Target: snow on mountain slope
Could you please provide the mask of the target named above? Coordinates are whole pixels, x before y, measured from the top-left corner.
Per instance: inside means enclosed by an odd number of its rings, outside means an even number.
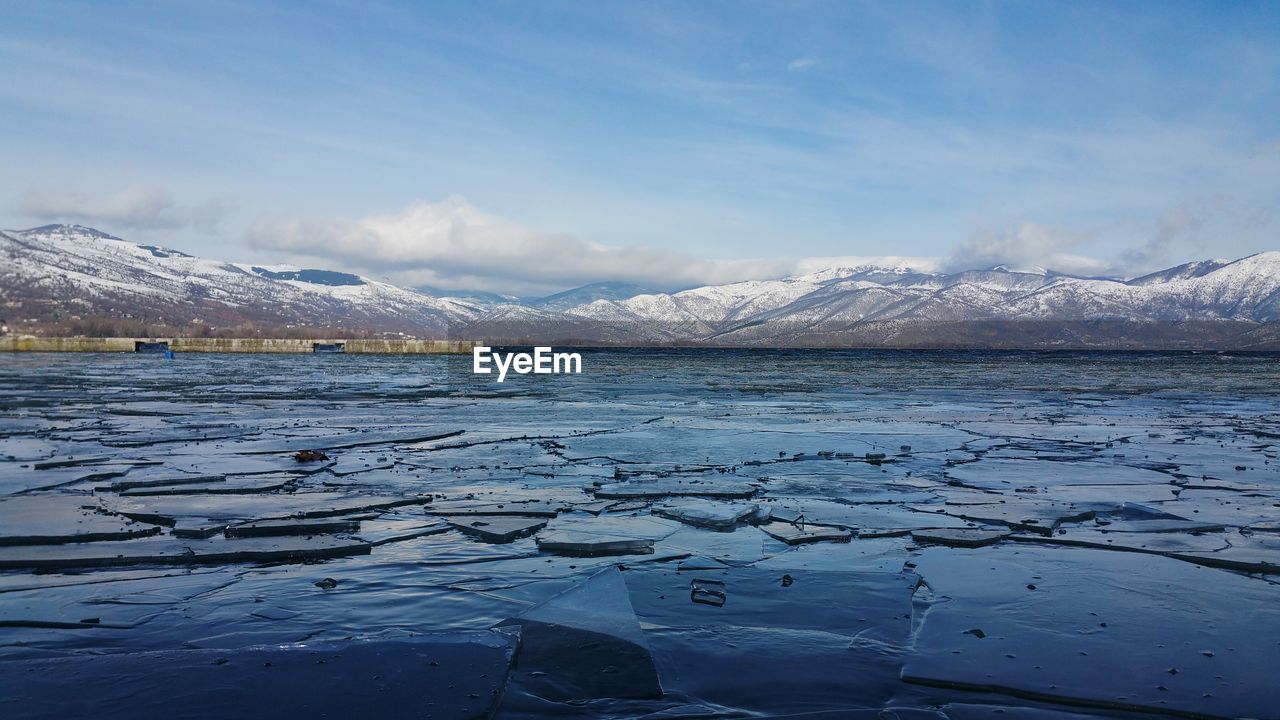
[[[943,288],[958,285],[967,285],[997,292],[1029,292],[1037,290],[1055,282],[1056,278],[1048,273],[993,268],[988,270],[969,270],[938,277]]]
[[[1127,282],[1108,280],[1060,277],[1036,291],[1011,300],[1006,309],[1006,317],[1047,319],[1109,318],[1168,321],[1199,320],[1238,320],[1268,322],[1277,320],[1280,300],[1280,253],[1267,252],[1232,262],[1209,261],[1189,264]]]
[[[25,315],[41,311],[57,315],[100,314],[170,322],[254,322],[335,326],[362,322],[372,329],[410,329],[424,327],[440,333],[452,324],[469,322],[481,312],[475,305],[446,298],[436,298],[347,273],[280,266],[264,267],[203,259],[164,247],[134,244],[87,227],[56,225],[0,234],[0,293],[9,304],[22,303]]]
[[[893,275],[866,269],[846,269],[816,281],[812,276],[694,289],[671,295],[642,296],[604,308],[597,305],[569,310],[604,318],[606,308],[652,322],[692,325],[700,321],[714,328],[717,338],[750,326],[752,335],[760,335],[762,325],[785,325],[790,333],[798,326],[896,320],[925,321],[1012,320],[1067,321],[1099,319],[1146,321],[1226,320],[1265,322],[1280,320],[1280,252],[1267,252],[1232,262],[1210,261],[1189,264],[1132,280],[1076,277],[1049,272],[996,268],[947,274],[910,272]]]
[[[681,326],[715,328],[729,323],[747,321],[759,315],[785,307],[831,283],[879,268],[860,267],[856,268],[834,268],[779,280],[747,281],[718,286],[706,286],[669,294],[648,294],[606,304],[599,302],[566,310],[571,314],[588,316],[600,320],[619,322],[647,321],[668,326]]]
[[[554,311],[559,311],[588,304],[598,300],[612,300],[619,301],[655,291],[633,283],[619,282],[600,282],[582,286],[544,297],[533,299],[526,303],[531,306]]]
[[[1280,252],[1271,251],[1256,254],[1224,265],[1196,277],[1178,278],[1152,287],[1151,301],[1170,305],[1176,304],[1189,314],[1212,312],[1222,317],[1245,318],[1257,321],[1268,322],[1280,319]]]
[[[1219,259],[1196,261],[1155,272],[1130,280],[1127,284],[1136,285],[1150,285],[1168,282],[1174,280],[1199,277],[1216,270],[1230,263],[1232,261]]]
[[[757,319],[764,321],[785,319],[791,322],[857,322],[904,302],[910,302],[922,296],[924,292],[882,285],[864,280],[849,278],[831,283],[787,305],[763,314]]]
[[[165,247],[133,244],[87,227],[58,225],[0,235],[0,300],[24,317],[64,317],[78,313],[179,322],[296,324],[480,337],[551,337],[606,341],[671,342],[698,341],[768,343],[780,338],[833,337],[852,327],[871,323],[902,328],[921,323],[1034,321],[1215,322],[1226,320],[1259,323],[1280,322],[1280,252],[1265,252],[1235,261],[1214,260],[1189,263],[1129,280],[1077,277],[1034,268],[1017,270],[1000,267],[951,273],[923,272],[907,267],[838,267],[793,277],[700,287],[678,292],[633,294],[641,288],[619,283],[600,283],[525,302],[436,297],[345,272],[224,262],[199,258]]]
[[[689,309],[672,295],[659,294],[637,296],[624,301],[599,300],[565,311],[565,315],[590,319],[594,321],[624,327],[654,327],[685,337],[700,337],[713,331],[713,327],[695,312]]]

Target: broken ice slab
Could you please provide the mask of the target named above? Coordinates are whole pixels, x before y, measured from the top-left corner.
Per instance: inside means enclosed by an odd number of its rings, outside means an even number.
[[[208,718],[275,718],[281,720],[312,720],[323,717],[424,717],[459,720],[490,717],[502,694],[517,640],[507,631],[470,631],[422,635],[408,640],[356,641],[338,644],[275,645],[235,649],[209,649],[69,656],[2,662],[0,673],[0,716],[33,720],[78,717],[115,718],[160,717],[181,720]],[[68,692],[67,678],[75,677],[75,692]]]
[[[585,512],[594,515],[598,515],[603,512],[621,504],[619,501],[609,500],[602,500],[598,501],[581,503],[576,503],[571,506],[573,510]]]
[[[375,559],[379,562],[403,563],[405,567],[421,568],[426,567],[444,568],[452,570],[454,566],[465,571],[465,566],[475,566],[478,572],[490,572],[487,568],[500,567],[503,561],[538,558],[536,544],[529,538],[517,540],[511,543],[499,544],[472,541],[456,532],[430,533],[430,534],[402,541],[386,543],[380,546]],[[541,569],[549,567],[544,558],[537,567]],[[421,582],[421,577],[418,573],[416,582]]]
[[[1096,514],[1099,522],[1173,520],[1187,520],[1187,518],[1169,513],[1163,506],[1149,505],[1132,502],[1122,502],[1115,506],[1100,510]]]
[[[1280,586],[1228,572],[1214,571],[1163,557],[1070,548],[1034,549],[1001,545],[977,550],[927,547],[917,559],[918,571],[935,594],[951,600],[929,606],[902,675],[909,682],[1014,695],[1114,710],[1129,709],[1172,715],[1203,717],[1273,717],[1275,713],[1274,668],[1280,664],[1280,649],[1274,629],[1280,627]],[[982,628],[983,638],[965,631]]]
[[[547,519],[510,516],[469,515],[464,517],[453,517],[448,520],[449,525],[465,533],[492,543],[507,543],[533,534],[546,525]]]
[[[225,528],[225,535],[229,538],[281,536],[288,535],[306,535],[352,533],[360,530],[360,522],[351,520],[317,518],[313,519],[302,519],[268,520],[231,525]]]
[[[167,458],[166,467],[180,472],[204,475],[255,475],[286,472],[302,474],[311,474],[326,469],[332,463],[299,463],[290,456],[271,457],[228,454],[222,455],[213,454],[200,456],[186,455],[172,455]]]
[[[450,531],[452,527],[446,522],[424,517],[417,518],[393,516],[361,521],[358,537],[368,542],[375,547],[394,542],[399,542]]]
[[[825,499],[787,499],[760,504],[770,509],[772,519],[788,522],[801,522],[852,529],[876,529],[878,534],[897,535],[906,534],[909,530],[944,527],[966,527],[971,524],[962,519],[936,513],[922,513],[894,504],[851,504]]]
[[[602,485],[590,489],[598,499],[654,499],[668,497],[700,497],[730,499],[743,499],[751,497],[758,491],[758,487],[745,481],[741,482],[660,479],[652,481],[632,481]]]
[[[13,545],[33,545],[103,541],[115,541],[158,534],[161,530],[157,525],[134,521],[105,512],[93,497],[81,495],[50,494],[0,498],[0,546]]]
[[[770,538],[756,527],[744,526],[730,533],[711,532],[691,526],[685,526],[655,544],[655,552],[661,554],[687,554],[709,558],[730,565],[739,566],[757,562],[768,556],[765,544],[774,545]]]
[[[638,617],[647,626],[695,628],[712,622],[748,627],[815,631],[844,636],[846,648],[852,638],[871,638],[889,645],[904,646],[910,642],[912,594],[920,579],[916,574],[897,571],[844,571],[748,567],[703,569],[693,576],[658,566],[632,569],[625,573]],[[723,582],[728,601],[710,618],[708,609],[686,602],[693,577],[700,583],[712,580]]]
[[[654,540],[660,540],[688,527],[682,523],[652,515],[620,515],[611,513],[593,517],[574,514],[563,515],[548,522],[547,531],[567,530]]]
[[[79,575],[48,574],[28,575],[27,587],[7,587],[0,594],[0,627],[12,628],[17,627],[70,629],[114,629],[134,627],[169,609],[198,595],[209,593],[236,581],[236,570],[227,568],[193,570],[185,568],[181,571],[101,571]],[[21,643],[23,639],[10,632],[4,638],[3,645],[11,646]]]
[[[789,545],[828,541],[832,542],[847,543],[852,539],[852,533],[848,530],[838,528],[808,524],[797,524],[775,521],[760,526],[760,529],[772,537]]]
[[[269,562],[296,562],[370,553],[370,544],[357,540],[320,536],[304,537],[186,540],[167,537],[145,538],[129,541],[80,543],[64,545],[31,545],[0,548],[0,569],[84,568],[149,564],[211,564]]]
[[[1255,523],[1275,521],[1280,496],[1273,494],[1216,490],[1185,489],[1176,501],[1161,503],[1154,505],[1171,513],[1192,520],[1223,524],[1234,527],[1248,526]]]
[[[968,529],[946,529],[916,530],[911,532],[912,538],[921,543],[947,545],[957,547],[975,548],[994,544],[1005,538],[1010,536],[1011,532],[973,528]]]
[[[723,570],[727,569],[732,566],[715,559],[697,556],[693,556],[685,559],[678,562],[676,570],[684,572],[692,571]]]
[[[31,463],[32,470],[47,470],[59,468],[77,467],[111,462],[113,458],[109,455],[75,456],[69,455],[42,460]]]
[[[170,528],[170,534],[176,537],[191,539],[205,539],[224,534],[228,525],[228,521],[194,518],[181,518]]]
[[[654,542],[671,536],[682,528],[707,535],[704,531],[694,530],[678,522],[649,515],[606,515],[595,517],[584,517],[580,515],[568,515],[550,521],[546,529],[540,532],[536,543],[541,552],[576,557],[592,557],[616,555],[654,554]]]
[[[1123,492],[1122,486],[1169,484],[1173,478],[1169,474],[1112,462],[1068,462],[1045,460],[982,459],[976,462],[955,466],[946,470],[947,478],[963,485],[1005,492],[1031,484],[1050,492],[1060,486],[1098,485],[1116,487],[1116,491]]]
[[[40,471],[35,471],[18,463],[8,462],[0,462],[0,494],[21,493],[75,486],[80,484],[111,479],[125,476],[134,466],[126,464],[104,464]]]
[[[297,476],[288,474],[268,474],[266,475],[238,476],[230,478],[221,478],[205,484],[184,482],[166,485],[151,485],[120,490],[121,497],[137,497],[226,494],[245,494],[273,492],[287,488],[297,481]]]
[[[418,430],[353,432],[340,434],[318,435],[295,439],[266,439],[240,443],[230,446],[238,453],[248,455],[273,455],[293,452],[305,449],[328,451],[383,445],[407,445],[455,437],[464,434],[463,430],[444,431],[423,428]]]
[[[1191,486],[1204,484],[1233,486],[1238,487],[1258,484],[1275,488],[1280,476],[1280,468],[1273,462],[1267,462],[1267,451],[1274,453],[1274,440],[1265,450],[1261,443],[1246,442],[1242,443],[1232,442],[1225,443],[1208,433],[1197,433],[1187,438],[1190,442],[1176,440],[1166,444],[1144,443],[1143,450],[1144,459],[1149,453],[1153,460],[1175,465],[1179,475],[1184,476],[1178,482]],[[1274,427],[1274,419],[1270,424]]]
[[[1095,509],[1079,507],[1065,503],[1022,501],[967,503],[949,501],[941,505],[910,505],[910,509],[923,513],[943,514],[979,523],[1005,526],[1020,530],[1048,535],[1061,523],[1091,519],[1094,515]]]
[[[624,513],[633,512],[649,508],[652,503],[652,500],[641,499],[633,500],[617,501],[607,509],[609,513]]]
[[[157,487],[168,487],[182,485],[206,485],[225,481],[225,476],[219,475],[162,475],[138,480],[124,480],[93,488],[99,492],[117,492],[135,489]]]
[[[1168,502],[1177,499],[1179,490],[1178,486],[1168,483],[1163,484],[1131,485],[1060,485],[1038,490],[1034,497],[1042,497],[1062,502],[1079,504],[1092,503],[1112,504],[1121,501],[1135,503]]]
[[[722,531],[729,531],[744,522],[755,517],[759,508],[756,504],[734,503],[723,503],[711,501],[699,501],[695,500],[661,505],[653,508],[653,513],[663,517],[679,521],[693,526]]]
[[[1103,532],[1126,533],[1193,533],[1220,532],[1225,530],[1227,526],[1220,523],[1200,522],[1191,520],[1171,519],[1153,519],[1151,520],[1109,522],[1101,520],[1096,520],[1096,528]]]
[[[876,539],[902,537],[911,534],[911,530],[895,528],[858,528],[855,535],[860,539]]]
[[[537,539],[537,546],[540,551],[567,556],[590,557],[617,555],[650,554],[653,552],[653,540],[649,539],[603,534],[585,531],[557,530],[542,533]]]
[[[1092,529],[1088,530],[1072,530],[1045,537],[1031,535],[1011,534],[1008,539],[1021,542],[1092,548],[1096,549],[1167,555],[1173,557],[1180,553],[1191,553],[1204,552],[1215,553],[1229,548],[1230,544],[1225,534],[1140,533],[1111,533]]]
[[[943,483],[910,477],[910,472],[903,466],[881,466],[874,469],[845,467],[837,470],[825,470],[817,472],[802,465],[794,469],[772,470],[759,480],[771,494],[799,497],[835,497],[867,502],[925,502],[935,498],[930,491]]]
[[[799,521],[805,514],[802,510],[796,507],[791,507],[780,505],[770,505],[770,512],[772,520],[791,523]]]
[[[503,621],[498,627],[519,626],[520,643],[515,665],[517,682],[529,693],[554,701],[567,701],[597,698],[657,698],[662,696],[662,690],[649,648],[632,606],[628,589],[621,572],[615,567],[610,567],[516,617]]]
[[[720,580],[697,578],[690,582],[690,602],[718,607],[722,607],[727,600],[726,584]]]
[[[1241,534],[1227,534],[1228,547],[1216,550],[1204,550],[1176,551],[1168,553],[1170,557],[1211,567],[1228,569],[1246,573],[1273,574],[1280,573],[1280,539],[1269,535],[1246,536]]]
[[[6,435],[0,438],[0,459],[25,463],[51,458],[66,450],[66,445],[45,439],[22,434],[39,430],[41,423],[32,417],[20,418],[11,413],[6,420]]]
[[[329,470],[334,476],[343,477],[376,470],[386,470],[395,467],[395,462],[386,451],[374,453],[349,453],[339,456]]]
[[[430,509],[430,514],[449,516],[461,516],[480,515],[487,516],[510,515],[551,518],[568,509],[569,506],[559,502],[529,499],[531,500],[514,500],[502,502],[436,502]]]
[[[1014,421],[997,418],[965,422],[962,429],[969,432],[985,435],[997,439],[1002,443],[1012,438],[1024,441],[1031,440],[1041,440],[1073,448],[1077,450],[1116,440],[1127,434],[1132,434],[1133,429],[1123,429],[1107,422],[1097,422],[1096,416],[1085,415],[1072,418],[1072,422],[1064,422],[1062,418],[1047,420],[1042,413]]]
[[[254,436],[260,434],[261,430],[257,428],[245,428],[232,425],[201,426],[154,429],[103,438],[102,444],[109,447],[139,448],[178,443],[194,443]]]
[[[252,494],[248,495],[205,495],[137,498],[125,498],[105,501],[109,509],[127,517],[173,527],[181,518],[195,518],[234,521],[264,520],[268,519],[329,517],[410,505],[423,505],[432,502],[429,496],[409,496],[354,494],[335,492],[297,492],[277,495]]]

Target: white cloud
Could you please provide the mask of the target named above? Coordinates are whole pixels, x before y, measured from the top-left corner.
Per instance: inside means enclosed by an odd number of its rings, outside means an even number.
[[[663,290],[805,274],[831,268],[864,266],[905,267],[924,272],[965,270],[1003,265],[1014,268],[1041,268],[1078,275],[1123,275],[1148,270],[1169,257],[1170,247],[1201,231],[1200,208],[1174,208],[1156,220],[1149,242],[1104,260],[1082,252],[1107,237],[1102,230],[1072,231],[1033,222],[976,232],[945,258],[913,256],[844,256],[711,259],[640,245],[608,245],[564,234],[543,233],[483,211],[456,195],[440,202],[416,201],[399,212],[356,219],[298,219],[254,227],[247,236],[251,246],[297,264],[336,267],[386,279],[404,286],[430,285],[448,290],[483,290],[519,294],[549,292],[598,281],[628,281]]]
[[[920,272],[937,272],[943,267],[939,258],[914,256],[832,256],[828,257],[811,257],[799,259],[795,264],[795,272],[800,275],[835,268],[849,268],[871,266],[887,268],[905,268]]]
[[[1202,208],[1198,208],[1188,204],[1182,204],[1168,210],[1155,220],[1149,238],[1142,245],[1124,250],[1120,255],[1121,260],[1126,266],[1141,270],[1154,270],[1168,265],[1181,245],[1196,245],[1206,223]]]
[[[255,227],[249,233],[249,243],[257,248],[282,252],[292,263],[331,262],[408,285],[428,284],[453,289],[484,289],[502,292],[523,292],[559,289],[604,280],[628,281],[662,289],[781,277],[833,266],[875,263],[876,258],[785,258],[715,260],[643,246],[611,246],[566,235],[538,233],[519,224],[483,212],[456,195],[441,202],[415,202],[398,213],[355,220],[329,219],[296,220]],[[886,264],[928,264],[928,259],[880,258]]]
[[[1111,263],[1065,250],[1086,243],[1094,238],[1090,235],[1052,229],[1035,223],[1027,222],[1014,228],[1002,230],[989,229],[979,232],[959,245],[943,265],[948,270],[954,271],[1003,265],[1018,268],[1038,267],[1072,274],[1091,275],[1107,273],[1111,268]]]
[[[968,270],[1002,265],[1014,268],[1040,268],[1078,275],[1131,275],[1164,266],[1176,245],[1195,245],[1204,228],[1204,211],[1211,203],[1168,210],[1148,230],[1103,225],[1086,231],[1070,230],[1034,222],[977,231],[945,258],[914,256],[843,256],[712,259],[641,245],[608,245],[569,235],[538,232],[519,223],[484,212],[458,195],[439,202],[417,201],[398,212],[355,219],[327,218],[299,219],[255,226],[248,234],[249,245],[295,264],[339,268],[389,280],[403,286],[431,285],[446,290],[484,290],[512,294],[548,293],[591,282],[627,281],[662,290],[800,275],[831,268],[864,266],[905,267],[924,272]],[[1085,253],[1113,241],[1118,230],[1126,240],[1106,260]],[[1134,238],[1149,237],[1145,244],[1133,246]]]
[[[24,194],[16,204],[15,211],[21,215],[47,222],[75,222],[112,228],[143,229],[163,229],[194,228],[207,232],[214,231],[226,208],[220,201],[210,201],[199,205],[179,206],[170,192],[164,190],[136,187],[105,194],[96,195],[64,190],[31,190]]]

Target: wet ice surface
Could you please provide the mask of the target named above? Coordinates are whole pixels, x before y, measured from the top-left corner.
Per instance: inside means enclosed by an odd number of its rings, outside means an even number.
[[[1275,357],[1051,354],[602,351],[585,353],[582,376],[471,377],[466,358],[437,357],[16,355],[0,357],[0,708],[3,717],[142,716],[616,717],[875,717],[888,708],[900,718],[1062,718],[1092,716],[1280,717],[1272,676],[1280,654],[1280,365]],[[324,459],[296,461],[300,450],[320,450]]]

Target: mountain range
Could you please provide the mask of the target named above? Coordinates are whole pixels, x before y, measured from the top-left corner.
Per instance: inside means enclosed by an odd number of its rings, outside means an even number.
[[[1280,252],[1264,252],[1240,259],[1193,262],[1135,278],[1081,277],[1038,269],[990,268],[949,273],[923,272],[907,267],[844,266],[777,280],[750,281],[664,293],[626,283],[596,283],[546,297],[526,298],[490,293],[450,294],[428,288],[410,289],[342,271],[238,263],[198,258],[171,248],[133,243],[78,224],[0,232],[0,314],[13,331],[63,331],[89,321],[127,320],[157,331],[146,334],[323,332],[328,334],[387,333],[509,342],[655,344],[703,344],[733,346],[978,347],[1074,347],[1280,349]]]

